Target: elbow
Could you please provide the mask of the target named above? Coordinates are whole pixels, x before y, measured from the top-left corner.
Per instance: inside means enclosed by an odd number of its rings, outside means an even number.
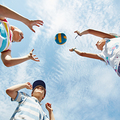
[[[8,60],[4,61],[3,60],[3,64],[7,67],[11,67],[10,61],[6,61]]]
[[[6,89],[6,94],[8,94],[9,95],[11,91],[9,90],[11,89]]]

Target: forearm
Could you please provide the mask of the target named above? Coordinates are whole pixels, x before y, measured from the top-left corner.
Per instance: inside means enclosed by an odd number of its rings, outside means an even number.
[[[25,55],[27,56],[17,58],[13,58],[9,56],[6,56],[4,60],[3,61],[5,62],[3,62],[5,66],[10,67],[16,65],[17,65],[26,61],[30,59],[28,55]]]
[[[22,22],[25,24],[27,23],[28,19],[24,17],[10,9],[2,5],[0,5],[0,17],[5,17],[10,18],[21,21]]]
[[[51,112],[50,110],[49,115],[50,120],[55,120],[54,115],[52,110]]]
[[[7,90],[17,92],[15,91],[19,91],[21,89],[26,88],[26,84],[24,83],[22,84],[15,85],[13,86],[8,88]]]
[[[15,99],[17,95],[17,92],[21,89],[26,88],[26,84],[25,83],[23,84],[19,84],[11,87],[6,90],[6,93],[13,99]]]
[[[81,36],[86,34],[90,34],[103,38],[116,38],[114,36],[107,33],[106,33],[99,31],[91,29],[88,29],[80,33]]]
[[[104,61],[104,59],[99,57],[97,54],[90,53],[82,52],[76,49],[74,51],[79,55],[83,57],[92,58],[92,59],[96,59]]]

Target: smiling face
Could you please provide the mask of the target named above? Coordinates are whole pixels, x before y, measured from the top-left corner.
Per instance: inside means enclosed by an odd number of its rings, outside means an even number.
[[[45,94],[45,88],[43,86],[37,85],[39,86],[36,86],[34,90],[32,92],[31,96],[32,96],[36,97],[40,102],[43,98],[44,100]]]
[[[16,28],[12,31],[13,33],[12,41],[15,42],[21,42],[21,41],[24,37],[23,38],[23,33],[20,29]]]

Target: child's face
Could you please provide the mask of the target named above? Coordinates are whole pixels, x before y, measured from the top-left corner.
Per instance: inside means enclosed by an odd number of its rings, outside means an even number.
[[[32,92],[32,96],[33,96],[39,99],[40,97],[41,100],[44,99],[45,95],[43,94],[45,94],[45,90],[44,87],[39,85],[40,86],[35,87],[34,91]]]
[[[15,28],[13,32],[13,41],[16,42],[21,42],[21,41],[24,37],[23,38],[23,33],[20,29],[16,28]]]

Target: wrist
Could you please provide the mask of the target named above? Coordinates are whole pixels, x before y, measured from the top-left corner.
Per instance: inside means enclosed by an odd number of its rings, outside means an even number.
[[[29,60],[31,59],[31,55],[29,54],[25,56],[27,57],[26,58]]]
[[[49,110],[48,109],[49,114],[53,112],[53,109]]]
[[[26,18],[25,17],[23,23],[28,26],[28,23],[29,25],[30,20]]]
[[[76,48],[73,48],[73,50],[74,52]]]
[[[24,88],[28,87],[27,86],[26,82],[25,84],[24,82],[22,86],[24,87],[22,88]]]
[[[81,36],[83,35],[79,32],[78,35]]]

